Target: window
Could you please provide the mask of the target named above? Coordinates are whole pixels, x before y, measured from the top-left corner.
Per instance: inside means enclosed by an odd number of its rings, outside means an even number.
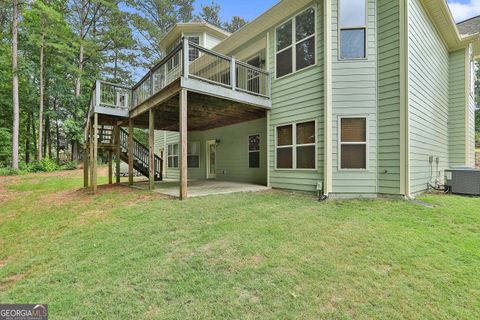
[[[187,151],[187,164],[188,168],[200,168],[199,158],[200,160],[200,142],[188,142]],[[167,162],[168,168],[179,168],[179,144],[169,144],[168,147],[168,151]]]
[[[340,118],[340,169],[367,169],[367,118],[363,117],[354,118],[346,117],[344,118]]]
[[[366,0],[339,0],[340,11],[339,12],[339,16],[340,58],[344,60],[351,59],[359,59],[366,58],[366,36],[367,32],[366,23]]]
[[[179,145],[177,144],[170,144],[169,146],[168,144],[168,149],[167,164],[168,168],[178,168],[179,166]]]
[[[315,121],[308,121],[310,122],[305,122],[280,126],[276,128],[276,169],[316,169],[316,128]]]
[[[279,78],[281,77],[315,64],[316,59],[315,38],[315,8],[309,8],[292,19],[284,23],[276,29],[276,77]]]
[[[188,168],[199,168],[200,166],[200,142],[196,141],[197,142],[188,142],[187,151],[187,162]]]
[[[190,46],[189,47],[189,60],[190,62],[196,60],[199,56],[199,50]],[[200,39],[197,35],[196,37],[187,37],[187,38],[189,41],[198,45],[200,44]]]
[[[254,135],[250,135],[248,140],[249,156],[249,168],[259,168],[260,166],[260,137],[259,133]]]

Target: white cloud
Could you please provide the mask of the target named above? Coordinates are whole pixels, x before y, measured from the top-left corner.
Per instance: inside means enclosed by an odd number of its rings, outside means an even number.
[[[460,22],[475,16],[480,15],[480,0],[457,1],[449,1],[449,5],[453,16],[456,22]]]

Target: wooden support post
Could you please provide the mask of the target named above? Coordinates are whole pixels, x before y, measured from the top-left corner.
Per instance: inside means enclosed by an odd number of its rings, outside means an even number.
[[[120,156],[121,151],[120,142],[120,128],[121,127],[117,126],[115,128],[115,133],[116,153],[116,183],[120,183]]]
[[[84,188],[88,188],[89,184],[89,150],[88,146],[89,142],[88,139],[85,143],[84,150],[84,164],[83,162],[84,168]]]
[[[93,174],[92,185],[92,189],[93,193],[97,193],[97,170],[98,164],[97,166],[98,160],[98,113],[94,113],[94,117],[93,140],[93,159],[92,166]]]
[[[128,134],[129,132],[128,143],[128,168],[129,184],[133,186],[133,119],[129,119],[129,127]]]
[[[89,163],[90,183],[89,181],[90,190],[93,191],[93,158],[94,160],[93,154],[94,146],[93,127],[93,123],[90,122],[89,128],[90,140],[89,138],[90,143],[89,150]]]
[[[113,184],[113,160],[112,158],[113,152],[112,150],[108,150],[108,182],[110,185]]]
[[[155,112],[152,108],[149,111],[149,189],[153,191],[155,187],[155,160],[154,139],[154,122]]]
[[[180,91],[179,108],[179,120],[180,142],[180,200],[184,200],[187,199],[187,136],[187,90],[183,89]]]

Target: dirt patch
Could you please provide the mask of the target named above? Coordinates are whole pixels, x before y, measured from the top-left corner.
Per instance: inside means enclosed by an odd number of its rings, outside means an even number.
[[[6,263],[6,260],[0,260],[0,268],[1,268],[5,267]]]
[[[24,278],[26,275],[26,273],[21,273],[19,274],[13,275],[5,278],[4,280],[0,280],[0,289],[4,289],[13,285]]]

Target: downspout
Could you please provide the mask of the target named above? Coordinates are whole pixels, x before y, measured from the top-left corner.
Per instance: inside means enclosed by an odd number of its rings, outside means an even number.
[[[414,199],[410,192],[410,173],[409,140],[409,58],[409,48],[408,39],[409,31],[408,16],[409,0],[400,0],[400,82],[400,193],[407,199]]]
[[[332,191],[332,113],[332,0],[324,0],[324,81],[324,163],[323,174],[324,178],[323,193],[327,197]]]

